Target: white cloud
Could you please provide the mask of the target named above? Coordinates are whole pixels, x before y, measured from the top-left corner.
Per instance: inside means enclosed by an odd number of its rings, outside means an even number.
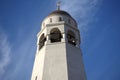
[[[74,18],[75,16],[75,20],[76,18],[78,22],[81,22],[79,23],[78,24],[80,29],[85,29],[82,27],[88,26],[88,25],[91,21],[93,17],[95,14],[95,13],[99,7],[99,5],[100,5],[102,0],[77,0],[69,1],[71,0],[66,0],[62,2],[62,9],[68,11]]]
[[[61,1],[61,9],[62,9],[70,13],[73,17],[73,19],[74,17],[76,21],[77,19],[78,27],[80,30],[82,42],[84,45],[87,35],[88,37],[89,32],[88,34],[88,30],[92,29],[91,28],[89,24],[94,21],[96,20],[96,19],[95,15],[97,11],[98,11],[102,2],[102,0],[71,0],[73,1],[67,0],[63,0],[65,1]]]
[[[12,72],[12,74],[7,73],[5,74],[9,74],[5,76],[4,80],[9,80],[7,79],[12,80],[16,80],[17,78],[22,76],[23,78],[23,74],[26,74],[24,76],[28,75],[27,76],[31,73],[28,73],[27,71],[31,71],[32,69],[30,65],[32,64],[33,65],[31,60],[33,59],[36,49],[35,47],[36,47],[35,41],[36,35],[36,31],[34,30],[28,35],[27,36],[24,40],[25,41],[20,41],[19,44],[15,42],[16,43],[12,46],[16,47],[13,49],[15,50],[10,52],[12,52],[11,58],[12,58],[13,54],[15,58],[16,57],[17,58],[12,59],[11,60],[14,66],[13,66],[11,70]],[[24,72],[22,71],[25,71],[27,72],[22,74],[20,75],[18,75],[22,72],[20,71]],[[20,34],[24,34],[23,32],[24,31],[20,31],[19,30]],[[17,39],[23,38],[24,35],[22,36],[21,36]],[[18,33],[17,35],[19,35]]]
[[[10,55],[11,48],[7,40],[7,36],[1,29],[0,31],[0,78],[5,72],[5,67],[9,64],[10,58],[9,53]]]

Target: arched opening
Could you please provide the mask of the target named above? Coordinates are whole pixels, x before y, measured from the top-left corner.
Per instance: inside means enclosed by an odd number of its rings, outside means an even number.
[[[60,30],[57,28],[55,28],[51,30],[50,33],[50,37],[51,43],[57,42],[61,42],[62,35],[61,34]]]
[[[37,80],[37,76],[36,75],[35,80]]]
[[[39,50],[44,46],[46,39],[47,38],[43,35],[45,34],[42,34],[39,41]]]
[[[59,21],[62,21],[62,17],[59,17]]]
[[[50,22],[52,23],[52,18],[50,18]]]
[[[76,39],[75,35],[73,31],[69,30],[67,33],[68,44],[69,43],[73,45],[76,46]]]

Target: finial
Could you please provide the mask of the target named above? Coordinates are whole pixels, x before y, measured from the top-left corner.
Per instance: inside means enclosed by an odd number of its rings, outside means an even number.
[[[57,6],[58,10],[60,10],[60,6],[61,2],[59,2],[61,1],[57,2]]]

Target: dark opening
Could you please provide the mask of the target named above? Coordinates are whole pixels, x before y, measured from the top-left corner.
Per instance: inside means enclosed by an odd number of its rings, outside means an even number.
[[[35,80],[37,80],[37,76],[36,75]]]
[[[46,39],[44,35],[45,34],[42,34],[39,41],[39,50],[44,46]]]
[[[62,19],[63,18],[59,17],[59,21],[62,21]]]
[[[52,22],[52,18],[50,18],[50,22]]]
[[[61,34],[60,30],[57,28],[55,28],[51,30],[50,33],[50,37],[51,43],[57,42],[61,42],[62,35]]]
[[[69,43],[73,45],[76,46],[76,41],[75,34],[71,31],[69,30],[67,33],[68,44]]]

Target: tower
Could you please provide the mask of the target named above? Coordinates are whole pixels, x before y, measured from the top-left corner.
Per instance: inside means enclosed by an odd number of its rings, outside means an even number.
[[[76,21],[71,17],[71,15],[66,12],[62,10],[60,10],[60,7],[58,3],[58,10],[56,10],[49,14],[43,21],[41,25],[41,29],[39,33],[37,35],[38,40],[37,41],[37,50],[35,56],[35,60],[34,64],[33,69],[31,80],[86,80],[85,72],[84,70],[84,66],[82,62],[82,58],[80,46],[81,41],[80,40],[80,33],[78,29]]]

